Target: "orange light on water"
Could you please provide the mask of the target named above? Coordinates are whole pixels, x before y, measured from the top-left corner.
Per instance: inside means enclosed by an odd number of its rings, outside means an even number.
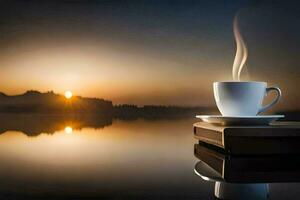
[[[73,130],[72,127],[68,126],[66,126],[65,129],[66,134],[72,134]]]
[[[66,91],[65,94],[65,98],[69,99],[72,98],[73,95],[71,91]]]

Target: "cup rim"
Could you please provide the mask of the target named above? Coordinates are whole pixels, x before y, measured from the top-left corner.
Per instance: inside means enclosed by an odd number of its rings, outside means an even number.
[[[256,83],[263,84],[267,84],[267,82],[259,81],[215,81],[214,84],[221,83],[245,83],[243,84],[248,83]]]

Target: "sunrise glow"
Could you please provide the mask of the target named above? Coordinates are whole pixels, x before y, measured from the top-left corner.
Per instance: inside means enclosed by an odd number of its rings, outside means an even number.
[[[72,98],[73,95],[71,91],[66,91],[65,94],[65,98],[69,99]]]

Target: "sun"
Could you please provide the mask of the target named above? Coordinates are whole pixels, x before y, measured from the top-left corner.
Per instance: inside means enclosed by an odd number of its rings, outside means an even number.
[[[65,94],[65,98],[69,99],[72,98],[73,95],[71,91],[66,91]]]

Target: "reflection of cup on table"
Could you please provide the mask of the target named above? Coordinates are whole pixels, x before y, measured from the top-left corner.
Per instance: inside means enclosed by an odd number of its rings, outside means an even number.
[[[281,96],[281,90],[277,87],[267,87],[267,82],[214,82],[213,87],[215,100],[218,108],[223,116],[254,116],[268,109],[278,102]],[[271,91],[277,91],[277,96],[272,102],[265,106],[262,105],[264,97]]]

